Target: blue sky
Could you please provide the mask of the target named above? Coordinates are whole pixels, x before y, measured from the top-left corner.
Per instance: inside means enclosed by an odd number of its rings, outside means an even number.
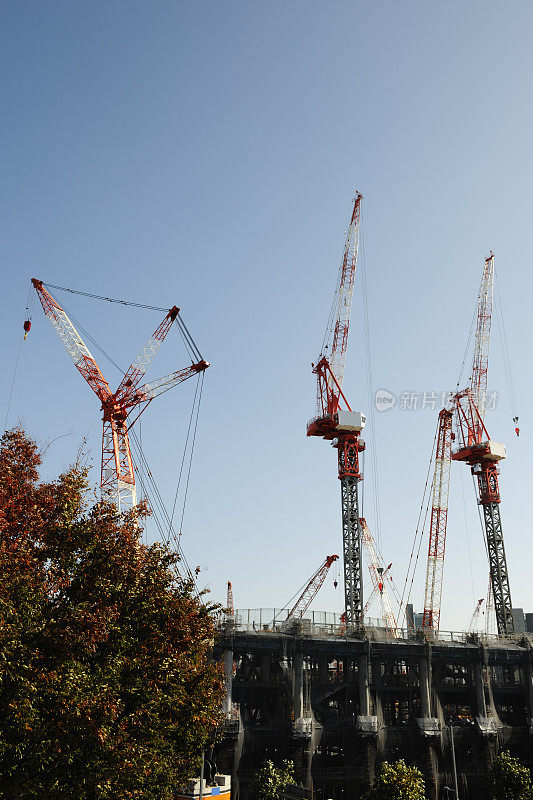
[[[521,438],[514,439],[502,354],[495,329],[488,384],[500,393],[499,406],[486,417],[492,437],[508,443],[509,459],[501,466],[502,510],[514,605],[533,610],[527,471],[531,446],[530,221],[533,209],[531,4],[310,2],[216,2],[4,3],[1,28],[3,177],[0,192],[3,276],[4,410],[7,406],[30,278],[163,307],[178,304],[204,356],[212,363],[206,378],[182,541],[190,563],[202,566],[201,579],[220,601],[230,578],[238,607],[282,605],[329,553],[341,553],[339,489],[334,454],[323,441],[305,438],[305,424],[314,411],[314,381],[310,368],[322,341],[355,187],[363,193],[364,267],[368,283],[373,390],[438,392],[456,385],[484,258],[491,248],[495,253],[521,421]],[[98,402],[75,370],[38,307],[30,336],[21,351],[9,421],[20,420],[42,442],[69,433],[48,448],[45,475],[53,475],[71,461],[85,435],[95,463],[99,463],[100,427]],[[414,533],[436,421],[433,411],[396,409],[375,416],[382,549],[398,584],[402,583]],[[454,464],[441,628],[465,627],[487,584],[487,564],[469,476]],[[143,443],[163,497],[172,502],[194,386],[185,384],[152,404],[143,423]],[[121,366],[128,365],[159,321],[161,315],[69,297],[67,306]],[[363,336],[362,280],[356,286],[344,386],[353,407],[368,411],[368,377]],[[156,377],[188,363],[174,338],[166,342],[150,374]],[[342,596],[329,579],[313,607],[339,611]],[[369,457],[366,464],[365,511],[371,529],[376,528]],[[414,588],[414,606],[423,607],[423,562]],[[111,383],[119,377],[103,362]]]

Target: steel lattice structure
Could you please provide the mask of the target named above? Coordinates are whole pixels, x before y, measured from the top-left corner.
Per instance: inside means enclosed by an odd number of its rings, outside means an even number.
[[[101,404],[103,415],[101,478],[101,492],[116,503],[119,510],[131,509],[137,503],[134,468],[130,447],[128,431],[153,399],[192,376],[204,371],[209,365],[200,355],[187,330],[179,317],[179,309],[175,306],[170,309],[139,355],[126,372],[117,390],[113,393],[89,350],[65,311],[46,289],[42,281],[33,278],[32,283],[37,292],[45,314],[52,324],[75,366],[97,396]],[[138,386],[175,320],[199,358],[198,362],[148,384]]]
[[[437,440],[435,455],[435,465],[432,488],[432,504],[430,526],[423,620],[422,628],[426,632],[439,631],[444,564],[450,476],[451,457],[452,425],[453,411],[448,409],[442,409],[438,415]]]
[[[481,418],[484,419],[486,400],[488,364],[490,345],[491,322],[493,302],[494,270],[494,255],[492,251],[485,261],[478,297],[477,308],[476,331],[472,369],[469,384]]]

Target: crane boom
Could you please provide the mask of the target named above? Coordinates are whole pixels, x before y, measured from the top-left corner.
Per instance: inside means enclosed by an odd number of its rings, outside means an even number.
[[[484,598],[478,600],[467,629],[467,633],[473,633],[476,627],[477,627],[477,623],[481,609]]]
[[[357,193],[355,198],[343,255],[329,321],[323,341],[322,350],[314,370],[317,377],[317,414],[333,414],[337,412],[342,397],[347,404],[346,399],[342,393],[342,387],[349,330],[351,308],[357,263],[362,194]]]
[[[289,620],[294,619],[301,619],[323,584],[330,568],[333,563],[338,559],[338,555],[329,555],[316,571],[309,580],[306,586],[287,616],[285,623]]]
[[[477,308],[476,332],[474,344],[474,354],[470,382],[470,387],[481,418],[484,419],[486,400],[488,364],[493,300],[494,274],[494,255],[491,250],[490,254],[485,260],[478,297]]]
[[[335,311],[335,324],[333,330],[333,337],[330,355],[330,362],[331,370],[339,387],[342,387],[349,328],[354,283],[356,271],[359,242],[359,229],[362,195],[357,193],[355,199],[350,223],[348,228],[336,295],[334,303]]]
[[[451,459],[452,425],[453,411],[445,408],[439,411],[437,433],[437,444],[435,454],[435,465],[432,489],[432,508],[431,512],[427,569],[426,578],[424,610],[422,627],[424,632],[439,632],[444,563]]]
[[[127,399],[133,395],[135,389],[139,384],[169,331],[179,312],[177,307],[173,306],[148,341],[128,370],[125,374],[115,394],[116,401],[127,402]]]
[[[52,296],[44,287],[43,282],[33,277],[31,281],[36,290],[45,314],[53,325],[61,341],[78,370],[98,397],[102,403],[106,402],[112,395],[111,389],[102,374],[94,358],[87,347],[67,314]]]

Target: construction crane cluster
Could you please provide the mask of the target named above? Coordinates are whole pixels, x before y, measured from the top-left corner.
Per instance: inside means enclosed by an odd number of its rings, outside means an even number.
[[[438,416],[431,498],[431,509],[423,620],[422,629],[429,637],[439,631],[443,583],[451,462],[460,461],[468,464],[477,481],[478,503],[482,506],[489,565],[491,596],[499,634],[510,634],[514,630],[511,598],[500,511],[500,493],[498,483],[498,464],[506,455],[504,445],[490,439],[484,420],[486,403],[487,381],[494,285],[494,256],[492,252],[485,260],[477,304],[473,362],[467,387],[455,392]],[[332,443],[338,454],[338,473],[341,489],[345,606],[343,621],[348,631],[356,631],[363,626],[366,607],[363,602],[362,551],[366,550],[374,593],[379,593],[384,626],[395,632],[397,624],[382,578],[385,572],[367,524],[359,515],[358,485],[363,480],[359,456],[366,446],[360,435],[367,420],[362,412],[353,411],[342,389],[359,246],[362,195],[357,192],[353,205],[331,313],[319,357],[312,367],[317,379],[317,414],[307,425],[307,435],[320,437]],[[515,431],[519,435],[518,417],[514,417]]]
[[[499,462],[507,456],[504,444],[491,439],[484,421],[486,405],[487,382],[494,286],[494,255],[491,251],[484,263],[477,303],[473,361],[467,387],[458,391],[451,397],[449,406],[439,413],[433,487],[433,503],[430,525],[428,560],[423,621],[423,629],[428,635],[439,630],[445,551],[447,516],[451,460],[468,464],[477,484],[477,500],[482,509],[489,564],[490,583],[498,634],[505,635],[514,633],[512,605],[500,510],[501,499],[498,482]]]
[[[477,501],[482,508],[490,578],[486,609],[493,608],[499,635],[514,633],[513,615],[500,509],[501,499],[498,481],[499,463],[506,455],[505,445],[491,439],[485,423],[486,396],[494,286],[494,256],[492,252],[485,260],[477,302],[473,361],[467,385],[451,395],[448,404],[438,413],[431,492],[431,510],[422,630],[430,637],[439,631],[443,588],[451,466],[452,460],[468,464],[477,486]],[[397,596],[391,576],[391,564],[386,565],[365,519],[360,516],[359,485],[363,479],[360,457],[366,446],[361,436],[367,420],[364,412],[353,410],[343,390],[352,301],[357,271],[360,235],[362,194],[355,194],[331,311],[318,360],[311,366],[316,379],[316,414],[307,424],[307,436],[325,438],[336,450],[341,499],[344,593],[343,623],[349,632],[361,631],[369,601],[377,596],[384,625],[396,636],[403,600]],[[170,308],[114,392],[68,315],[40,279],[31,279],[44,311],[72,360],[101,403],[102,427],[101,491],[123,510],[131,509],[137,504],[135,472],[129,441],[129,430],[153,399],[191,377],[202,373],[210,366],[202,357],[175,305]],[[158,380],[142,384],[146,372],[172,326],[176,324],[191,354],[191,364]],[[331,565],[340,557],[329,554],[309,579],[282,624],[302,618],[325,580]],[[372,592],[365,606],[363,596],[363,552],[367,559]],[[227,615],[234,617],[232,587],[228,582]],[[478,602],[470,626],[478,620],[482,600]],[[394,613],[391,600],[393,592],[399,604],[398,614]],[[31,320],[24,321],[25,338],[31,327]],[[519,417],[513,417],[517,436]]]

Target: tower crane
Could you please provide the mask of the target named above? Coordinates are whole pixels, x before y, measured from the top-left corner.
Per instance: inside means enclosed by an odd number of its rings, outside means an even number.
[[[496,630],[495,616],[494,611],[494,600],[491,577],[489,572],[487,595],[485,610],[485,634],[487,635],[494,634]]]
[[[390,564],[386,567],[375,543],[369,528],[365,519],[361,516],[360,521],[362,542],[368,553],[369,565],[369,570],[373,587],[373,594],[378,593],[382,614],[382,618],[386,628],[391,632],[395,638],[397,635],[397,625],[390,600],[385,583],[385,578],[389,571],[392,565]]]
[[[351,308],[358,253],[362,195],[358,192],[355,197],[332,307],[319,358],[313,366],[313,372],[317,377],[317,415],[307,424],[307,435],[321,437],[333,444],[338,454],[338,473],[341,489],[345,603],[346,623],[349,630],[363,625],[363,586],[361,564],[361,536],[359,516],[358,483],[363,478],[359,465],[359,454],[365,447],[364,442],[359,438],[366,421],[364,414],[352,410],[342,390],[342,386],[349,328]]]
[[[472,633],[477,625],[477,623],[481,609],[482,604],[484,600],[484,597],[478,600],[470,621],[468,626],[467,633]]]
[[[451,459],[452,425],[453,410],[445,408],[439,411],[437,429],[434,473],[432,487],[432,505],[430,521],[429,543],[422,628],[424,632],[431,634],[439,631],[446,535]]]
[[[232,586],[231,582],[229,580],[227,583],[227,593],[226,612],[227,616],[232,616],[233,618],[235,612],[234,605]]]
[[[479,503],[482,507],[497,627],[499,635],[514,633],[511,597],[500,511],[501,500],[498,482],[498,462],[506,457],[505,446],[501,443],[491,440],[484,422],[485,405],[493,296],[494,272],[494,255],[492,251],[485,261],[478,298],[476,330],[473,364],[468,387],[456,393],[454,399],[458,448],[452,454],[452,459],[467,463],[477,480]]]
[[[331,565],[340,557],[337,555],[329,555],[311,577],[282,624],[284,628],[290,620],[301,619],[322,586],[325,580]]]
[[[119,510],[131,508],[137,504],[134,468],[129,441],[128,431],[154,398],[193,376],[204,371],[210,365],[201,356],[179,314],[179,308],[173,306],[126,372],[116,391],[112,392],[97,364],[66,312],[48,291],[41,280],[32,277],[32,283],[38,295],[45,314],[52,324],[75,366],[97,396],[103,413],[101,480],[102,493],[116,503]],[[149,383],[140,384],[150,364],[174,322],[176,322],[198,360],[187,367]]]

